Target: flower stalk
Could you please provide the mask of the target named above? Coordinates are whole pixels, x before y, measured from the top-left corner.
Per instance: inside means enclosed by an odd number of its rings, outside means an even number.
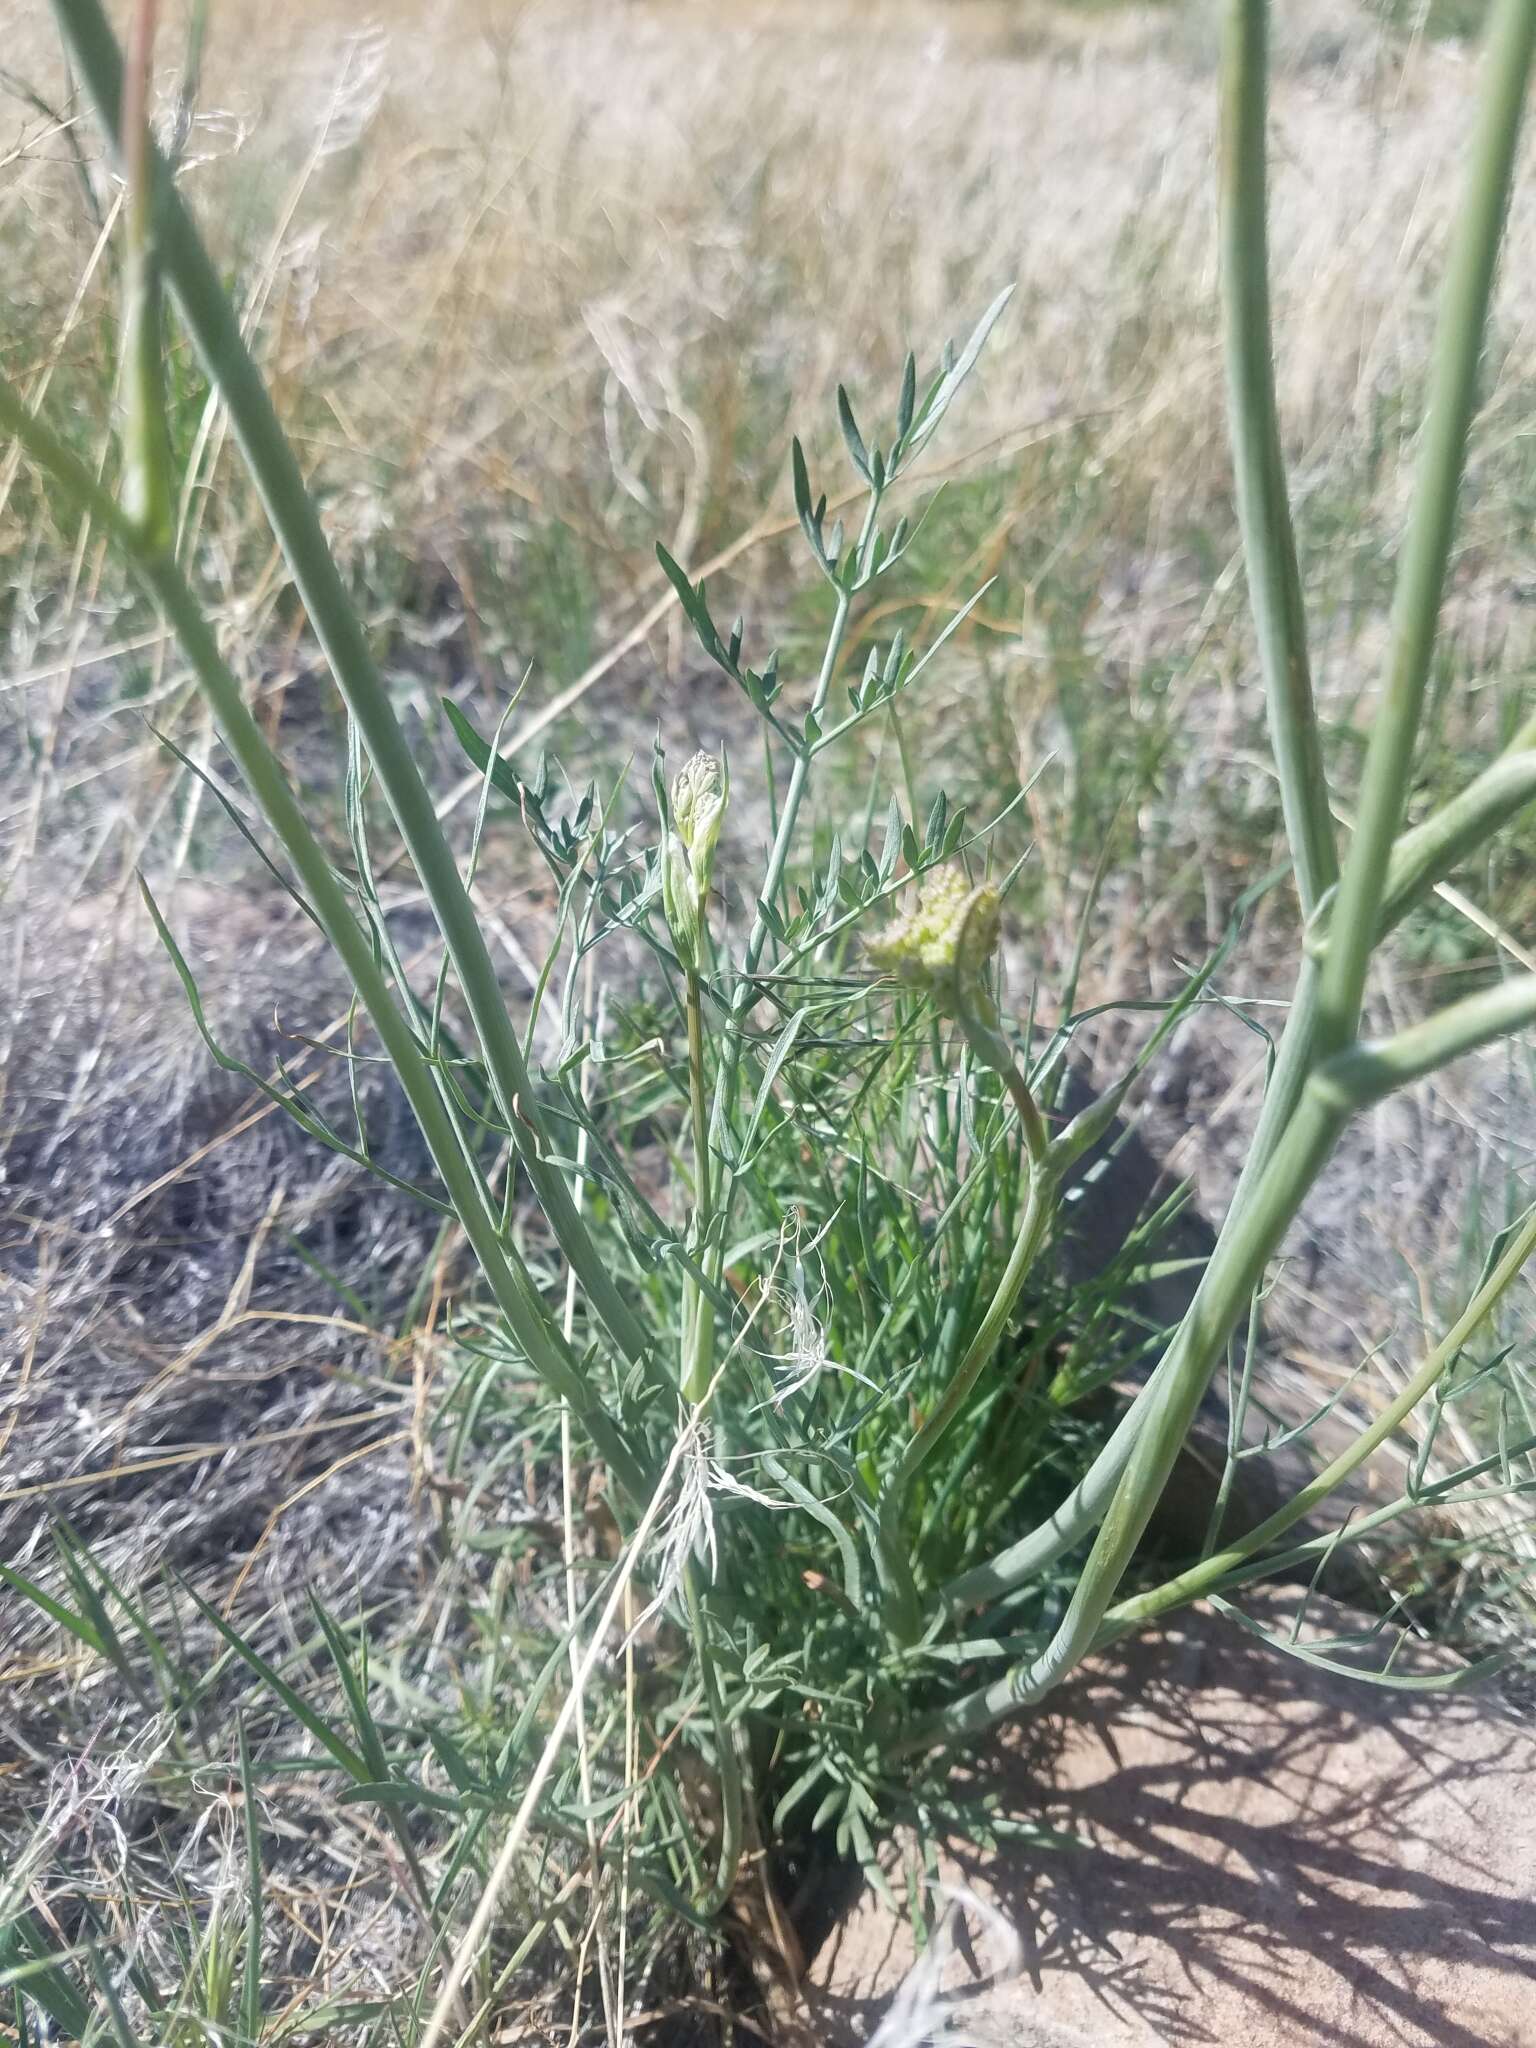
[[[689,1113],[694,1179],[692,1241],[695,1256],[707,1272],[715,1228],[708,1086],[701,972],[709,955],[708,912],[715,857],[730,791],[727,763],[702,751],[694,755],[675,778],[663,816],[662,885],[664,916],[684,977]],[[713,1893],[700,1910],[711,1916],[721,1910],[735,1889],[742,1852],[745,1791],[735,1729],[725,1709],[707,1602],[696,1555],[683,1565],[682,1582],[687,1619],[714,1736],[721,1795],[719,1866]],[[714,1392],[717,1322],[713,1300],[690,1272],[682,1287],[680,1384],[683,1398],[701,1433],[712,1427],[699,1412]]]
[[[631,1365],[648,1361],[649,1340],[576,1208],[499,985],[484,933],[321,527],[319,516],[228,297],[160,154],[145,135],[141,191],[154,209],[157,261],[209,377],[219,393],[298,590],[437,919],[474,1026],[504,1126],[564,1254],[578,1273],[584,1297]],[[106,129],[123,149],[124,65],[99,0],[52,0],[67,46]]]
[[[124,514],[145,547],[156,552],[170,548],[174,527],[171,454],[164,398],[162,285],[156,240],[155,199],[149,107],[157,11],[156,0],[137,0],[123,88],[122,124],[125,201],[120,374],[123,461],[121,499]]]
[[[866,948],[873,963],[930,1000],[940,1016],[955,1022],[978,1064],[1000,1076],[1018,1113],[1024,1152],[1024,1195],[1019,1224],[1007,1264],[968,1347],[938,1401],[913,1432],[886,1483],[879,1504],[879,1542],[888,1629],[898,1642],[911,1643],[921,1631],[922,1609],[908,1558],[904,1529],[907,1504],[916,1476],[966,1407],[979,1380],[995,1354],[1030,1273],[1049,1237],[1055,1211],[1059,1171],[1041,1112],[1001,1024],[989,978],[1000,938],[1001,897],[989,883],[973,887],[959,869],[945,868],[926,881],[914,905]]]
[[[1225,348],[1238,509],[1283,808],[1302,913],[1308,918],[1338,876],[1338,861],[1310,675],[1305,608],[1286,483],[1275,389],[1270,306],[1267,183],[1268,0],[1230,0],[1226,20],[1221,146],[1220,230]]]
[[[1536,47],[1536,8],[1527,0],[1496,0],[1483,63],[1483,90],[1462,209],[1452,243],[1431,370],[1429,403],[1409,524],[1396,582],[1391,648],[1383,695],[1372,724],[1353,836],[1341,876],[1318,992],[1318,1060],[1343,1052],[1358,1030],[1366,980],[1388,882],[1394,842],[1401,826],[1436,639],[1496,272]]]

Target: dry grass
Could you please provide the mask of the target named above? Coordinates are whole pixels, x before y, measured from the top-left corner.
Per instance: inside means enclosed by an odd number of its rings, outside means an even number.
[[[1168,951],[1223,923],[1237,890],[1272,858],[1277,803],[1255,748],[1256,673],[1237,581],[1214,312],[1212,23],[1206,5],[1083,11],[1019,4],[513,6],[497,0],[345,7],[220,0],[187,179],[251,310],[263,358],[425,747],[439,689],[497,705],[531,663],[527,708],[582,704],[553,725],[576,771],[643,739],[657,718],[692,728],[722,715],[691,676],[651,553],[656,538],[694,567],[724,552],[743,606],[795,653],[802,617],[785,575],[788,432],[830,417],[834,380],[887,390],[910,341],[928,353],[1011,279],[1021,291],[964,414],[971,447],[904,599],[915,620],[998,574],[922,735],[936,780],[1006,795],[1045,750],[1062,764],[1034,800],[1041,850],[1032,958],[1061,959],[1105,837],[1127,850],[1089,966],[1095,993],[1142,984]],[[272,1257],[273,1199],[309,1249],[335,1225],[338,1189],[263,1127],[215,1151],[190,1215],[134,1198],[246,1113],[243,1093],[205,1087],[168,987],[125,926],[129,871],[146,861],[187,916],[235,843],[138,724],[146,707],[198,758],[217,758],[180,665],[89,537],[59,530],[28,476],[0,451],[0,559],[5,571],[5,970],[12,1017],[4,1130],[17,1206],[4,1270],[16,1359],[0,1377],[0,1550],[27,1563],[43,1531],[21,1489],[59,1481],[110,1561],[168,1561],[223,1595],[236,1556],[262,1560],[247,1603],[291,1649],[305,1634],[284,1607],[299,1558],[339,1585],[364,1544],[380,1611],[445,1633],[480,1568],[433,1553],[414,1358],[391,1345],[396,1294],[315,1330],[252,1325],[248,1310],[295,1307],[299,1268]],[[1345,757],[1368,713],[1471,69],[1459,47],[1386,36],[1361,8],[1287,7],[1275,126],[1275,237],[1281,385],[1332,748]],[[1528,689],[1533,653],[1527,563],[1536,349],[1536,179],[1516,211],[1452,610],[1442,733],[1425,785],[1492,741]],[[114,197],[90,130],[0,101],[0,245],[13,285],[0,316],[0,360],[106,459],[112,283],[98,235]],[[312,655],[256,507],[190,363],[176,400],[197,566],[250,685],[318,785],[330,733]],[[333,1843],[324,1879],[293,1851],[293,1976],[345,1955],[337,1982],[386,1976],[411,1923],[395,1873],[362,1828]],[[0,1672],[7,1771],[34,1791],[71,1733],[96,1727],[106,1756],[131,1753],[132,1705],[63,1691],[42,1642],[17,1637]],[[112,1861],[106,1821],[133,1797],[91,1766],[38,1807],[80,1869]],[[333,1263],[351,1281],[396,1257],[407,1293],[431,1248],[350,1189],[354,1211]],[[1387,996],[1411,1010],[1422,978],[1486,965],[1488,938],[1449,914],[1424,926]],[[1512,1157],[1499,1093],[1451,1099],[1443,1121],[1475,1128],[1445,1173],[1452,1199]],[[4,62],[54,106],[64,105],[42,0],[24,0]],[[224,1019],[266,1006],[301,959],[291,934],[263,926],[272,987],[230,964]],[[95,1493],[85,1475],[207,1437],[191,1505],[173,1468]],[[1531,847],[1477,884],[1506,923],[1530,906]],[[1194,1098],[1241,1129],[1235,1053]],[[1414,1243],[1427,1321],[1456,1242]],[[185,1866],[213,1897],[230,1853],[215,1829]],[[1413,1131],[1370,1156],[1400,1173],[1423,1147]],[[262,1431],[292,1430],[280,1453],[249,1457]],[[324,1287],[297,1305],[336,1317]],[[1231,1173],[1210,1144],[1213,1196]]]
[[[919,616],[977,568],[1003,575],[973,639],[997,719],[986,769],[996,781],[1019,745],[1082,747],[1105,693],[1137,732],[1134,774],[1086,777],[1143,807],[1138,842],[1157,851],[1159,897],[1201,843],[1178,825],[1213,758],[1226,763],[1220,856],[1248,859],[1273,810],[1262,772],[1242,754],[1252,715],[1251,658],[1235,594],[1211,249],[1212,31],[1205,6],[1079,13],[1028,6],[927,8],[675,7],[373,9],[368,19],[229,3],[217,10],[190,181],[246,289],[268,367],[327,503],[329,525],[408,681],[446,675],[494,695],[534,663],[533,704],[574,683],[659,592],[654,540],[694,565],[783,520],[789,424],[827,419],[834,377],[885,389],[909,340],[930,349],[1004,280],[1021,285],[1009,329],[966,416],[975,453],[910,598]],[[1276,127],[1276,262],[1284,407],[1320,636],[1323,702],[1341,732],[1368,706],[1386,580],[1470,80],[1460,47],[1384,40],[1364,12],[1288,8]],[[1515,222],[1492,393],[1456,597],[1458,658],[1471,673],[1446,743],[1484,741],[1530,657],[1528,618],[1505,538],[1526,497],[1533,214],[1526,200]],[[77,303],[96,237],[59,135],[14,102],[1,237],[26,249],[25,282],[0,332],[9,370],[44,376],[91,440],[104,416],[106,264]],[[72,554],[20,477],[2,530],[17,567],[8,714],[44,769],[27,798],[45,806],[123,748],[116,704],[60,733],[72,662],[141,630],[87,548],[72,580],[97,602],[85,632],[65,623],[54,566]],[[277,687],[301,660],[264,530],[190,368],[183,382],[181,440],[202,458],[187,499],[203,566],[251,671]],[[735,557],[730,577],[795,644],[772,534]],[[657,669],[647,660],[604,677],[605,708],[633,729],[656,712]],[[31,0],[17,68],[56,93],[39,0]],[[178,704],[174,658],[153,647],[141,686],[159,707]],[[675,626],[645,643],[668,677],[680,672]],[[142,792],[117,821],[124,846],[151,805]],[[1214,908],[1231,878],[1184,875]]]

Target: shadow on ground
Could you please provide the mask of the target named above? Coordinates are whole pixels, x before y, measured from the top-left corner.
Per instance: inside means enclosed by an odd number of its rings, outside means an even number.
[[[1052,1716],[995,1750],[976,1775],[1011,1811],[1083,1837],[1082,1850],[981,1856],[957,1846],[944,1876],[995,1905],[1022,1937],[1023,1968],[1006,1982],[986,1982],[987,1954],[952,1958],[949,1973],[969,2034],[996,2043],[1325,2043],[1337,2048],[1525,2048],[1536,2041],[1536,1806],[1530,1799],[1536,1735],[1482,1696],[1431,1697],[1364,1687],[1266,1649],[1216,1618],[1200,1615],[1095,1667],[1062,1691]],[[912,1956],[903,1929],[866,1898],[815,1963],[812,2012],[829,2039],[867,2040]]]

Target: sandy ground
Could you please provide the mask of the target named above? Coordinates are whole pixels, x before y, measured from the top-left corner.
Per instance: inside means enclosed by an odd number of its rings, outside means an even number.
[[[944,1876],[1000,1913],[1022,1944],[1010,1974],[988,1984],[1009,1946],[984,1913],[968,1915],[980,1937],[952,1955],[943,1975],[958,2035],[995,2048],[1148,2048],[1155,2044],[1246,2044],[1246,2048],[1530,2048],[1536,2037],[1536,1815],[1529,1793],[1536,1762],[1536,1733],[1477,1696],[1435,1697],[1367,1688],[1265,1648],[1203,1610],[1083,1671],[1045,1720],[1016,1733],[992,1782],[1014,1808],[1084,1839],[1083,1849],[954,1855]],[[912,1962],[909,1931],[868,1895],[813,1966],[811,2014],[828,2041],[865,2041]],[[1346,1612],[1316,1602],[1307,1626],[1352,1627]]]

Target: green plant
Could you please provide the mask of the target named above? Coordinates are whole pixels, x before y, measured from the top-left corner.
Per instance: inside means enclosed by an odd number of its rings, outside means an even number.
[[[624,790],[564,802],[449,707],[483,797],[465,871],[441,828],[240,327],[142,119],[149,7],[127,78],[97,0],[54,0],[67,44],[128,169],[123,484],[114,496],[5,385],[0,418],[59,496],[117,541],[178,636],[304,907],[329,937],[428,1144],[437,1180],[416,1192],[464,1234],[478,1274],[464,1346],[533,1374],[544,1392],[526,1427],[546,1439],[552,1413],[608,1474],[624,1549],[591,1601],[569,1600],[569,1630],[523,1710],[532,1718],[567,1660],[573,1675],[489,1869],[480,1847],[490,1813],[510,1803],[513,1744],[490,1776],[444,1751],[465,1833],[439,1875],[424,1869],[404,1817],[438,1797],[397,1766],[338,1625],[316,1612],[352,1725],[345,1735],[215,1615],[204,1615],[395,1829],[436,1949],[450,1954],[422,2040],[445,2039],[534,1823],[573,1830],[598,1863],[597,1807],[636,1799],[634,1785],[552,1784],[625,1606],[644,1602],[679,1637],[657,1726],[705,1756],[720,1790],[717,1817],[679,1793],[630,1867],[638,1887],[695,1924],[716,1918],[759,1831],[828,1830],[873,1876],[890,1825],[911,1819],[928,1838],[962,1817],[948,1788],[951,1762],[985,1727],[1042,1699],[1097,1645],[1187,1599],[1227,1593],[1493,1475],[1509,1492],[1528,1488],[1532,1433],[1328,1537],[1283,1545],[1401,1421],[1445,1385],[1536,1244],[1530,1215],[1510,1226],[1463,1313],[1394,1403],[1281,1512],[1160,1584],[1125,1591],[1142,1537],[1204,1396],[1310,1187],[1351,1115],[1463,1053],[1536,1022],[1536,976],[1487,989],[1379,1043],[1360,1035],[1371,958],[1393,924],[1530,799],[1530,729],[1430,820],[1403,831],[1536,21],[1526,0],[1496,7],[1467,206],[1450,268],[1415,505],[1399,573],[1393,656],[1371,735],[1354,832],[1341,860],[1318,735],[1272,377],[1265,240],[1265,6],[1231,0],[1224,91],[1223,294],[1241,515],[1303,937],[1289,1018],[1246,1169],[1195,1298],[1139,1396],[1107,1431],[1074,1370],[1050,1370],[1062,1327],[1092,1320],[1091,1297],[1053,1319],[1045,1262],[1064,1181],[1173,1031],[1213,991],[1224,953],[1187,982],[1121,1083],[1069,1122],[1054,1107],[1077,1017],[1070,984],[1051,1032],[999,1002],[996,969],[1015,807],[977,829],[941,795],[921,819],[909,771],[888,808],[804,855],[816,769],[829,749],[886,728],[900,759],[912,692],[985,593],[977,591],[920,653],[898,634],[874,646],[843,697],[855,619],[909,549],[914,473],[1004,308],[1005,293],[924,389],[909,356],[887,433],[872,438],[840,388],[839,425],[863,494],[857,531],[833,523],[795,444],[794,507],[830,611],[819,666],[804,702],[664,550],[659,559],[704,654],[743,694],[762,726],[771,846],[750,886],[733,863],[725,764],[699,758],[670,783],[658,758],[650,823],[623,823]],[[329,853],[245,700],[175,550],[156,320],[162,279],[228,415],[350,717],[346,866]],[[514,815],[557,883],[558,917],[526,1032],[509,1015],[468,887],[489,834]],[[431,986],[418,988],[396,948],[377,888],[380,809],[390,818],[437,920],[444,958]],[[579,990],[620,938],[645,949],[659,1030],[601,1043]],[[217,2024],[256,2034],[259,2002],[217,1927],[198,1956]],[[319,1140],[372,1165],[368,1131],[340,1132],[298,1084],[261,1084]],[[73,1575],[80,1606],[53,1616],[100,1656],[121,1650]],[[641,1126],[663,1129],[672,1183],[659,1197],[633,1169]],[[533,1065],[533,1021],[563,988],[559,1056]],[[559,1254],[549,1270],[524,1227],[524,1184]],[[461,1871],[480,1869],[480,1904],[455,1938]],[[18,1918],[10,1944],[39,1979],[36,1932]],[[149,903],[195,1008],[196,978]]]

